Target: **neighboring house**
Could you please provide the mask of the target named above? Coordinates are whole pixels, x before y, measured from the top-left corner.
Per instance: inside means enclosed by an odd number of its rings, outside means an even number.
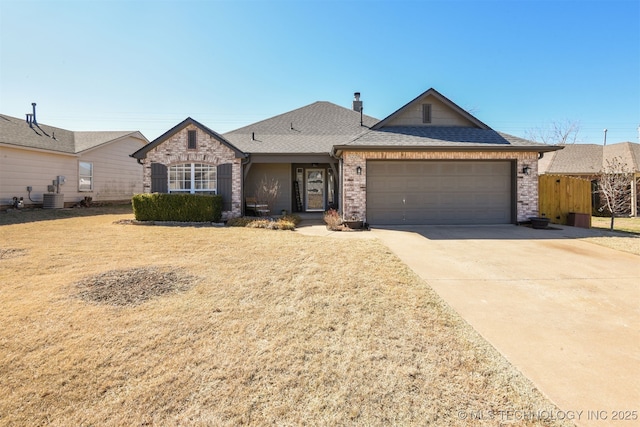
[[[542,158],[539,162],[539,174],[565,175],[579,177],[591,180],[595,191],[597,187],[598,174],[607,166],[607,162],[617,157],[628,169],[634,176],[631,188],[632,198],[630,212],[632,216],[638,216],[639,202],[637,195],[640,179],[640,143],[622,142],[608,145],[586,144],[575,144],[565,145],[563,150],[550,153]]]
[[[148,143],[147,139],[138,131],[75,132],[38,123],[34,114],[29,114],[25,120],[0,114],[0,206],[11,206],[14,197],[23,198],[25,205],[41,205],[45,194],[59,191],[62,204],[71,205],[89,196],[95,201],[119,201],[130,200],[133,194],[142,192],[142,166],[128,155]],[[64,182],[58,187],[57,182],[59,177],[64,177]]]
[[[192,119],[188,118],[132,155],[144,164],[144,188],[146,192],[216,192],[224,197],[226,217],[243,215],[244,198],[257,196],[259,185],[277,182],[278,194],[270,207],[272,211],[321,212],[331,207],[339,209],[345,218],[358,218],[375,225],[396,224],[493,224],[522,222],[537,214],[538,195],[537,178],[537,161],[540,154],[563,148],[537,143],[495,131],[432,88],[381,121],[362,114],[362,102],[356,92],[352,110],[326,102],[318,102],[221,135]]]

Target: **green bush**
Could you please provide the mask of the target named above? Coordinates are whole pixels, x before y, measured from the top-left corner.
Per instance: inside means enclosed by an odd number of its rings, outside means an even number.
[[[188,222],[219,222],[222,215],[222,196],[212,195],[173,194],[146,193],[133,196],[132,201],[133,210],[136,220],[141,221],[165,221]]]

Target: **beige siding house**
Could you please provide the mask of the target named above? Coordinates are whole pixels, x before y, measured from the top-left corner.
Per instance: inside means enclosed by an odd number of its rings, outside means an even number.
[[[514,224],[538,215],[538,159],[543,153],[558,150],[563,147],[545,145],[495,131],[433,89],[429,89],[381,121],[363,114],[360,94],[356,92],[352,108],[344,108],[328,102],[317,102],[221,135],[190,118],[131,155],[145,164],[145,191],[192,192],[216,192],[228,201],[227,217],[244,214],[246,198],[259,198],[261,183],[276,183],[277,196],[269,202],[271,213],[279,213],[283,210],[297,212],[322,212],[330,208],[337,208],[346,219],[359,219],[374,225],[425,224]],[[220,178],[223,165],[233,163],[233,189]],[[198,142],[202,137],[216,141],[212,146]],[[194,134],[190,137],[185,133],[189,130]],[[204,175],[211,177],[203,183]]]
[[[120,201],[129,200],[133,194],[142,192],[142,166],[129,156],[131,152],[145,145],[149,141],[138,131],[108,132],[75,132],[38,123],[31,118],[25,120],[0,114],[0,206],[6,207],[12,205],[14,197],[23,199],[25,206],[41,206],[45,194],[59,193],[65,206],[74,204],[89,196],[95,201]],[[60,179],[61,185],[57,185],[58,177],[65,177]]]

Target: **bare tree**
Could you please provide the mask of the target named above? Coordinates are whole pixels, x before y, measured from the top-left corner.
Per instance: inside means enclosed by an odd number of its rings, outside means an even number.
[[[606,209],[611,215],[610,229],[613,230],[615,217],[629,212],[631,200],[631,187],[633,176],[629,170],[628,166],[619,157],[615,157],[610,160],[606,159],[606,165],[600,173],[598,183],[598,192],[601,198],[601,207],[598,209],[602,212]]]
[[[573,144],[578,142],[578,136],[580,129],[580,122],[573,120],[565,120],[563,121],[554,121],[549,125],[545,127],[540,127],[529,130],[525,132],[526,138],[534,141],[552,145],[560,145]]]

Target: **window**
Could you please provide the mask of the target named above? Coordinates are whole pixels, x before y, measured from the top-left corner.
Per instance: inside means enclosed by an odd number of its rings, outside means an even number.
[[[92,163],[88,162],[84,162],[80,161],[79,164],[79,191],[93,191],[93,170]]]
[[[169,166],[169,191],[170,193],[211,194],[216,194],[217,184],[217,167],[213,165],[190,163]]]
[[[196,131],[194,130],[189,130],[188,133],[188,149],[195,149],[197,148],[196,137]]]
[[[431,123],[431,104],[423,104],[422,107],[422,119],[423,123]]]

